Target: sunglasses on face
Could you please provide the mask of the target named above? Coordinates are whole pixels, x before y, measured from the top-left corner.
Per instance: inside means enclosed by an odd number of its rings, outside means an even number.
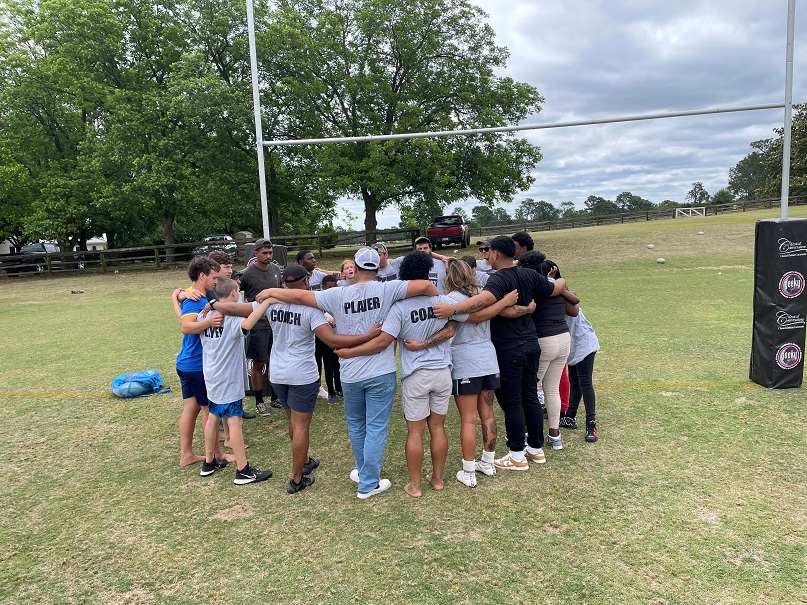
[[[490,249],[490,247],[480,247],[479,250],[481,252],[488,252]]]

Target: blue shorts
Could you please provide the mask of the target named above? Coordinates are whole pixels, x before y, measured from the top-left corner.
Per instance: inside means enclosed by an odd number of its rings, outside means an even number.
[[[211,402],[209,404],[209,413],[219,418],[226,419],[234,416],[241,417],[243,416],[242,400],[238,400],[228,404],[218,404]]]
[[[202,371],[184,371],[177,369],[177,373],[180,379],[183,399],[195,398],[198,405],[205,407],[208,406],[208,400],[204,376]]]
[[[317,396],[321,387],[320,379],[318,379],[314,382],[307,385],[288,385],[272,383],[273,389],[284,409],[290,409],[296,412],[305,413],[313,413],[316,405]]]

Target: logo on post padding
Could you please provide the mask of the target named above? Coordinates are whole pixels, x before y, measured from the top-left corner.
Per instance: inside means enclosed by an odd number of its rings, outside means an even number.
[[[797,297],[802,294],[805,288],[805,280],[802,274],[796,271],[789,271],[782,276],[779,283],[779,293],[786,298],[791,299]]]
[[[786,343],[779,347],[776,356],[776,362],[779,367],[785,370],[790,370],[798,366],[802,358],[802,351],[800,347],[794,343]]]

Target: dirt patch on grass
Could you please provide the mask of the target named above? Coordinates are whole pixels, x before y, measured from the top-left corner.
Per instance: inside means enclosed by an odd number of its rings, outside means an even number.
[[[740,404],[757,404],[759,403],[755,401],[742,396],[735,399],[733,403]]]
[[[253,507],[249,504],[239,504],[228,509],[221,510],[213,516],[214,520],[229,521],[251,517],[254,513]]]
[[[680,392],[665,391],[661,391],[660,394],[665,397],[673,397],[680,396]]]

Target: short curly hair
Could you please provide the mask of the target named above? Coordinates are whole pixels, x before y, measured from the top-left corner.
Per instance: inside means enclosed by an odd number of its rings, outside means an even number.
[[[191,260],[188,267],[188,275],[191,281],[197,281],[201,274],[209,275],[213,271],[218,272],[220,269],[220,265],[215,261],[207,257],[201,256],[200,257],[196,257]]]
[[[532,251],[534,248],[534,241],[528,233],[524,231],[520,231],[513,234],[511,238],[521,246],[526,248],[528,251]]]
[[[538,271],[540,267],[546,259],[546,255],[537,250],[533,250],[523,253],[518,260],[519,266],[527,267]]]
[[[421,251],[412,251],[405,255],[399,268],[398,276],[400,280],[408,280],[429,279],[429,274],[430,270],[433,265],[433,261],[430,255]]]
[[[231,255],[226,252],[222,250],[214,250],[209,253],[208,258],[214,261],[220,265],[233,265],[234,261]]]

